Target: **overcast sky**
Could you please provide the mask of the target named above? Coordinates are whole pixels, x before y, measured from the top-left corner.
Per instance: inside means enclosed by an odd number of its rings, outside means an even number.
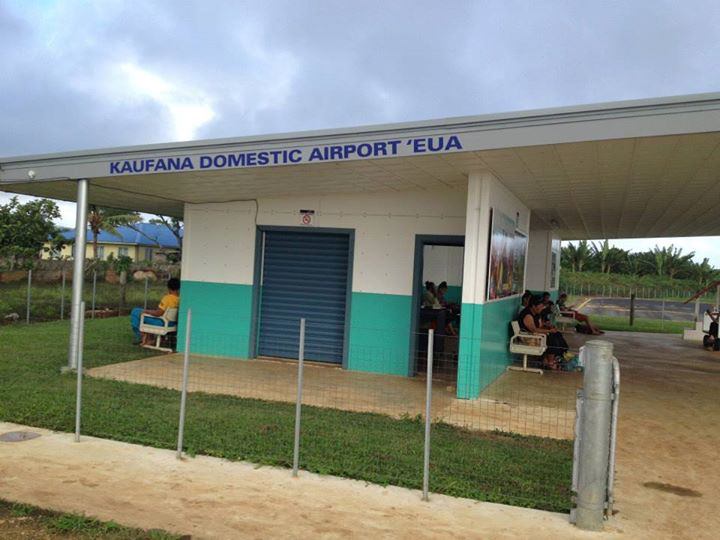
[[[0,155],[5,156],[76,149],[336,127],[714,91],[720,90],[720,4],[717,0],[551,1],[298,1],[106,1],[0,0]],[[720,241],[708,238],[689,243],[685,240],[647,240],[635,250],[673,241],[720,265]],[[63,225],[74,224],[72,205],[63,204]]]

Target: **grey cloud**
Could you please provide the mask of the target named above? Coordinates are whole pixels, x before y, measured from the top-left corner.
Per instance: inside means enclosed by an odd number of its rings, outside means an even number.
[[[577,103],[718,90],[720,86],[720,6],[715,2],[475,2],[471,1],[317,2],[178,2],[168,0],[156,2],[68,3],[54,11],[58,28],[49,41],[46,28],[31,24],[32,17],[0,4],[0,58],[8,74],[0,80],[0,116],[0,155],[172,140],[168,111],[150,99],[124,103],[97,89],[125,83],[110,67],[126,59],[182,87],[192,88],[209,97],[217,116],[198,131],[197,137],[217,137],[472,114]],[[78,81],[92,82],[86,89]]]

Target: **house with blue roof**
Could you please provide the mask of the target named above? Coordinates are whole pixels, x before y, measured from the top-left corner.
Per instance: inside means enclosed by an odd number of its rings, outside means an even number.
[[[115,259],[121,256],[128,256],[134,261],[146,261],[163,260],[170,254],[179,252],[181,248],[180,242],[172,232],[165,225],[150,223],[137,223],[133,227],[125,226],[120,226],[113,232],[101,231],[98,237],[98,250],[97,259],[106,260],[112,255]],[[75,230],[68,230],[61,233],[68,242],[60,251],[43,251],[42,257],[46,259],[55,258],[74,258],[74,250]],[[93,235],[89,229],[87,235],[86,258],[93,259]]]

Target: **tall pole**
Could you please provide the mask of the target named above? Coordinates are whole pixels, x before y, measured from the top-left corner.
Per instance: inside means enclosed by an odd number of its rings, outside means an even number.
[[[88,195],[88,179],[78,179],[77,184],[77,208],[76,215],[75,250],[73,265],[72,298],[71,303],[71,326],[68,356],[68,368],[74,370],[77,366],[77,360],[79,348],[80,332],[81,306],[83,289],[84,269],[86,247],[87,225]]]
[[[597,531],[602,529],[607,493],[611,435],[613,364],[613,344],[606,341],[594,340],[586,343],[585,348],[587,355],[583,380],[583,396],[582,417],[580,422],[578,467],[577,474],[577,495],[576,524],[580,529]]]
[[[305,344],[305,331],[306,319],[301,317],[300,322],[299,347],[298,354],[298,369],[297,388],[296,409],[294,439],[293,466],[292,476],[297,478],[299,467],[300,444],[302,400],[303,388],[304,356]]]

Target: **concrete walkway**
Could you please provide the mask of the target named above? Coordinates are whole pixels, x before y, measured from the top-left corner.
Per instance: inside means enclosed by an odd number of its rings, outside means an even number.
[[[362,482],[301,472],[300,478],[293,479],[289,470],[263,467],[201,456],[177,461],[174,452],[83,436],[81,443],[74,443],[72,435],[0,422],[0,432],[27,429],[43,434],[39,438],[17,443],[0,443],[0,492],[4,498],[52,509],[82,513],[131,526],[162,529],[199,538],[227,539],[266,538],[406,538],[411,540],[438,538],[549,539],[623,537],[582,533],[569,524],[565,515],[431,494],[430,503],[422,503],[419,491],[373,485]]]
[[[546,437],[572,439],[574,430],[576,388],[581,385],[581,373],[546,372],[543,376],[516,372],[505,372],[483,391],[478,400],[457,400],[454,383],[440,380],[433,382],[432,419],[470,429],[495,430]],[[407,377],[350,371],[324,364],[307,363],[305,367],[303,404],[353,411],[379,413],[397,417],[423,415],[425,410],[426,380],[421,377]],[[241,397],[294,403],[297,395],[297,363],[293,361],[270,359],[241,360],[193,355],[190,362],[188,391],[231,395]],[[172,354],[97,367],[88,371],[89,376],[177,389],[181,389],[183,362],[182,355]]]

